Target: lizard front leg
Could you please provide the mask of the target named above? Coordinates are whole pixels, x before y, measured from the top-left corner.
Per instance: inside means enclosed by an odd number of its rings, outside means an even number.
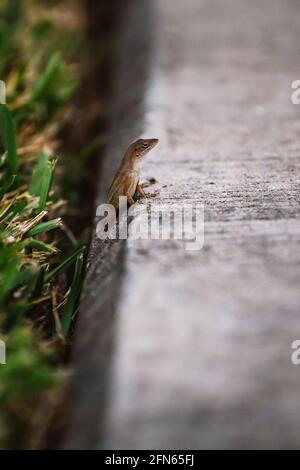
[[[138,182],[136,189],[139,194],[143,197],[147,197],[146,194],[143,189],[140,182]]]
[[[124,194],[127,198],[128,203],[130,206],[134,204],[135,202],[133,198],[133,196],[136,190],[137,186],[137,179],[133,176],[131,174],[127,174],[125,178],[124,185]]]
[[[129,194],[125,194],[127,198],[127,201],[130,206],[134,204],[135,204],[135,202],[131,195]]]

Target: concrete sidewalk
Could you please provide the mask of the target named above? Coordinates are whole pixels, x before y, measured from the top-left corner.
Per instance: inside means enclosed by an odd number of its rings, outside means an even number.
[[[106,414],[99,417],[99,438],[93,446],[110,449],[277,448],[300,447],[300,368],[291,363],[291,342],[300,338],[299,308],[300,304],[300,229],[299,188],[300,164],[300,107],[291,104],[291,82],[299,78],[300,5],[292,0],[225,0],[157,0],[154,7],[158,19],[155,52],[138,127],[140,135],[160,138],[160,145],[149,156],[143,170],[143,176],[156,178],[160,196],[150,203],[157,209],[163,204],[203,203],[205,207],[205,242],[202,251],[188,252],[180,241],[127,241],[121,290],[117,294],[114,331],[114,353],[111,365]],[[125,145],[126,129],[118,127]],[[96,358],[97,344],[90,344]],[[92,374],[101,374],[96,365]]]

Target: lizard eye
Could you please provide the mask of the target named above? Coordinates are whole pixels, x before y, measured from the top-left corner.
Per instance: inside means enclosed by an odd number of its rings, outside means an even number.
[[[148,146],[147,142],[146,144],[145,142],[143,145],[144,148],[147,148]]]

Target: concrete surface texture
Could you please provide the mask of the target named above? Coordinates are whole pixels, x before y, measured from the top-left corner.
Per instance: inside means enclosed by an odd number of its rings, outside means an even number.
[[[160,20],[158,41],[159,57],[147,98],[143,135],[160,137],[160,146],[148,157],[143,174],[157,179],[160,198],[152,201],[153,206],[174,202],[181,204],[187,200],[205,205],[205,245],[200,252],[187,252],[181,242],[129,241],[125,279],[120,300],[111,394],[103,448],[223,448],[262,447],[285,448],[300,445],[300,369],[290,363],[291,342],[300,337],[299,305],[300,250],[299,191],[300,161],[300,108],[291,103],[291,81],[299,77],[298,55],[300,36],[300,5],[293,1],[200,0],[160,0],[156,5]]]
[[[102,431],[94,447],[107,449],[284,448],[300,447],[300,367],[291,363],[291,343],[300,337],[299,307],[300,303],[300,230],[299,187],[300,165],[300,107],[291,103],[291,82],[299,78],[300,4],[292,0],[188,0],[156,0],[152,4],[158,19],[152,75],[147,85],[140,132],[144,137],[158,137],[161,143],[147,158],[142,173],[144,177],[156,177],[160,197],[135,205],[136,218],[142,217],[149,203],[157,211],[162,206],[202,203],[205,209],[205,243],[201,251],[187,251],[181,241],[127,240],[124,274],[116,308],[115,345],[111,366],[106,416],[97,422]]]

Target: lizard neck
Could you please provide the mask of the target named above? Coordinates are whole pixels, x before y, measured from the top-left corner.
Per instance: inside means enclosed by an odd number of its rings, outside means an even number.
[[[123,165],[122,163],[123,168],[124,168],[137,171],[140,169],[140,160],[136,157],[135,153],[131,150],[126,152],[123,159]]]

